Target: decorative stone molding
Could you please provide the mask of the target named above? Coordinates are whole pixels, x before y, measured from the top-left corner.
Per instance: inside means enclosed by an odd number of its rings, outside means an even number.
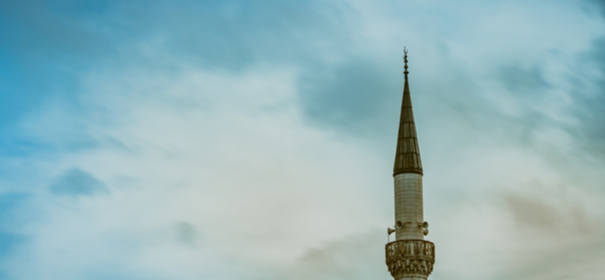
[[[435,260],[435,247],[433,243],[429,241],[411,239],[413,240],[400,240],[388,243],[385,247],[386,255],[386,263],[391,274],[396,280],[408,278],[418,278],[427,279],[433,269],[433,265]]]

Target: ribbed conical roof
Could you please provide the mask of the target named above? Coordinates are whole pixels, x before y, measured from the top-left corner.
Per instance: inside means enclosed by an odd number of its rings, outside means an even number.
[[[419,148],[418,144],[411,99],[408,81],[407,60],[407,51],[405,51],[404,59],[405,63],[404,70],[405,80],[404,85],[402,105],[399,130],[394,168],[394,176],[403,173],[414,173],[423,174]]]

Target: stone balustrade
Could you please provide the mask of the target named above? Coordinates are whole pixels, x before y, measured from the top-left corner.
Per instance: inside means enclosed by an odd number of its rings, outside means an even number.
[[[400,240],[388,243],[385,247],[386,255],[386,263],[391,274],[396,280],[403,279],[427,279],[428,275],[432,272],[435,259],[435,246],[432,242],[423,240],[409,239],[411,240]]]

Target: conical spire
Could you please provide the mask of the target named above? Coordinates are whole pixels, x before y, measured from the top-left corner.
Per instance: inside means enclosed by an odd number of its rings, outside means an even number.
[[[412,173],[423,174],[419,148],[413,113],[410,93],[408,81],[407,51],[404,47],[404,74],[405,78],[403,96],[399,130],[394,168],[394,176],[403,173]]]

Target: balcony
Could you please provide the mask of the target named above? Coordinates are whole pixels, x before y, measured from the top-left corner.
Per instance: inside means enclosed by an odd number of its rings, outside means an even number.
[[[388,243],[385,247],[386,257],[386,263],[392,276],[397,280],[404,278],[419,278],[426,279],[433,269],[433,265],[435,260],[435,247],[433,243],[429,241],[411,239],[413,240],[400,240]]]

